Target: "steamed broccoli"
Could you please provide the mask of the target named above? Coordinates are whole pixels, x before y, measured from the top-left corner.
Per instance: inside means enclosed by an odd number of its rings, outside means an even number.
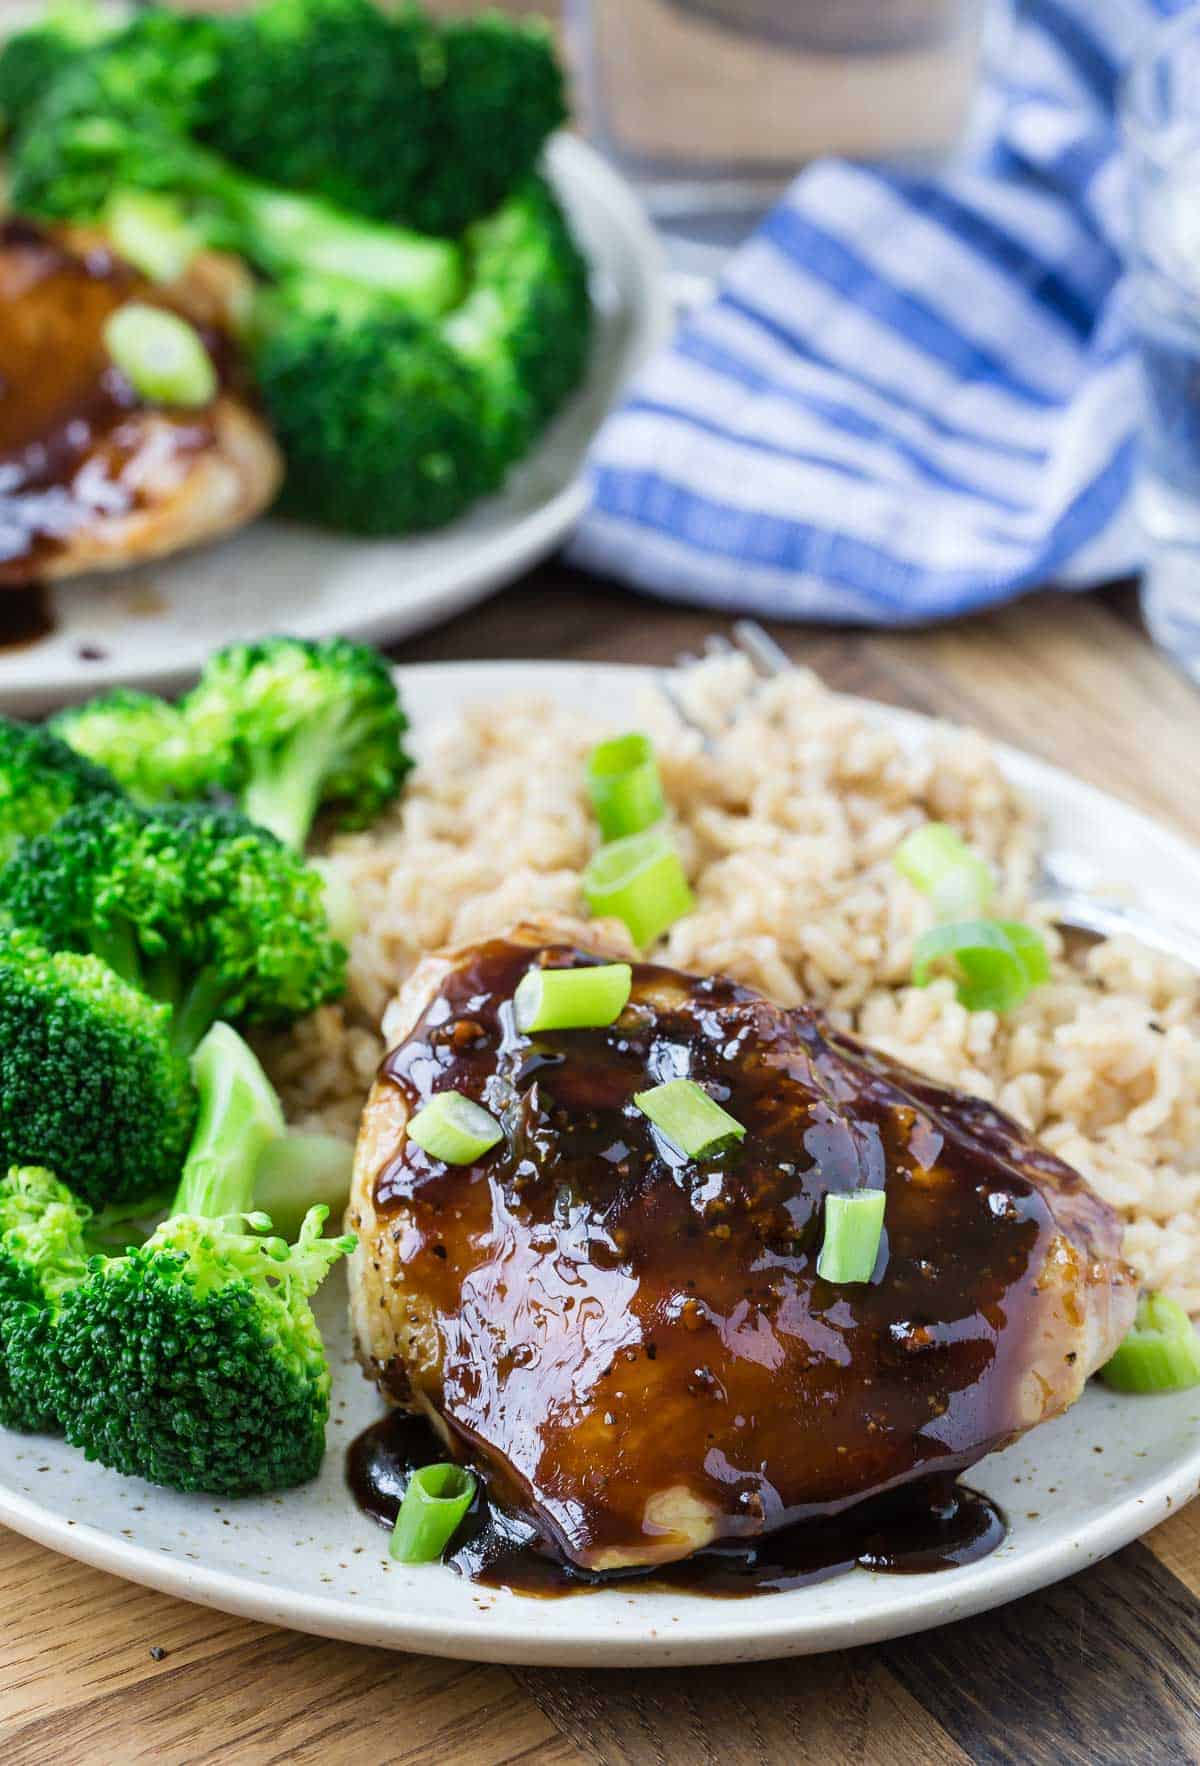
[[[50,1397],[45,1364],[54,1305],[65,1289],[85,1276],[90,1252],[85,1237],[91,1211],[46,1169],[14,1166],[0,1182],[0,1427],[28,1432],[53,1430],[59,1423]]]
[[[9,133],[21,134],[52,91],[69,86],[76,94],[71,103],[101,112],[111,104],[153,106],[160,119],[187,133],[202,126],[220,71],[220,40],[228,25],[199,15],[182,15],[164,7],[148,7],[124,22],[108,9],[81,1],[52,9],[44,25],[11,37],[0,51],[0,111]]]
[[[52,219],[101,221],[125,191],[168,194],[198,243],[238,253],[267,275],[353,276],[358,283],[416,313],[436,315],[450,307],[461,293],[461,255],[454,244],[387,227],[340,211],[321,201],[254,181],[176,127],[168,110],[154,103],[153,93],[104,89],[97,68],[86,62],[53,85],[14,144],[11,169],[11,200],[16,210]]]
[[[534,166],[548,136],[566,119],[563,80],[546,27],[496,15],[440,26],[412,5],[390,18],[369,0],[270,0],[258,11],[233,23],[223,38],[221,75],[207,127],[211,144],[257,176],[295,189],[314,192],[350,210],[448,237],[493,209]]]
[[[254,369],[267,416],[288,463],[280,507],[302,518],[367,536],[403,533],[444,525],[493,487],[495,480],[482,440],[478,384],[468,365],[428,328],[403,311],[382,306],[372,313],[347,290],[301,283],[275,293],[264,306]]]
[[[288,460],[284,505],[328,525],[368,534],[394,533],[441,525],[497,485],[584,376],[592,322],[585,266],[553,193],[535,177],[463,238],[469,293],[434,329],[354,282],[355,267],[348,258],[342,280],[295,277],[271,293],[261,306],[254,368],[267,413]]]
[[[172,1048],[170,1012],[124,982],[94,956],[46,952],[28,934],[8,933],[0,943],[0,1168],[38,1162],[69,1172],[82,1199],[95,1206],[144,1200],[173,1185],[193,1126],[195,1101],[186,1063]]]
[[[121,977],[172,1007],[172,1037],[179,1050],[190,1050],[217,1017],[284,1023],[335,996],[344,988],[346,952],[329,931],[322,880],[270,834],[233,811],[191,804],[145,809],[123,800],[105,800],[70,813],[49,833],[24,843],[0,875],[0,908],[54,949],[92,952]]]
[[[200,1098],[200,1114],[170,1216],[144,1244],[118,1257],[94,1257],[50,1296],[36,1345],[26,1346],[15,1307],[0,1316],[0,1329],[11,1316],[19,1329],[4,1358],[28,1395],[24,1401],[59,1421],[69,1443],[106,1466],[181,1490],[233,1496],[287,1488],[315,1476],[322,1458],[330,1388],[330,1368],[308,1300],[335,1262],[354,1246],[352,1238],[320,1239],[325,1208],[311,1209],[293,1246],[269,1235],[270,1219],[252,1211],[255,1174],[263,1149],[282,1133],[277,1099],[251,1051],[226,1025],[216,1025],[192,1063]]]
[[[250,173],[267,181],[319,195],[341,207],[379,219],[406,220],[405,197],[425,171],[436,87],[441,76],[442,60],[436,28],[414,12],[392,21],[370,0],[270,0],[262,9],[230,21],[223,45],[221,82],[210,125],[210,143]]]
[[[394,212],[422,232],[453,235],[491,211],[533,171],[548,137],[568,119],[564,83],[551,36],[541,19],[517,20],[497,12],[450,22],[443,29],[444,74],[435,111],[427,170],[412,198]]]
[[[154,694],[121,688],[55,715],[47,727],[77,754],[103,766],[132,797],[147,803],[202,796],[206,783],[204,760],[194,747],[188,726],[178,707]]]
[[[407,725],[389,666],[374,649],[343,639],[316,641],[280,637],[230,646],[212,656],[182,707],[196,747],[214,757],[216,781],[237,795],[247,817],[301,851],[318,808],[327,803],[338,809],[343,827],[367,826],[395,799],[412,764],[402,744]]]
[[[7,861],[20,840],[47,831],[72,807],[98,799],[121,795],[116,778],[78,753],[50,730],[0,716],[0,865]]]
[[[574,243],[557,200],[543,179],[529,178],[498,211],[470,229],[464,241],[470,270],[470,294],[442,323],[443,337],[475,371],[481,391],[482,432],[493,458],[495,480],[521,455],[582,379],[587,361],[591,318],[586,265]]]
[[[84,53],[112,34],[112,29],[96,7],[74,0],[49,8],[44,23],[12,34],[0,48],[0,134],[10,134],[21,128],[49,87],[69,68],[75,65]]]

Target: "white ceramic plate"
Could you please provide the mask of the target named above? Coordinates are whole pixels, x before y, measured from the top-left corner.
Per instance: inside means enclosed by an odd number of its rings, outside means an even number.
[[[393,641],[456,613],[523,572],[563,540],[587,502],[581,464],[592,437],[626,381],[666,334],[671,318],[660,247],[630,188],[583,142],[563,134],[551,142],[546,165],[591,263],[597,320],[588,380],[498,496],[483,501],[446,529],[410,540],[361,540],[288,521],[263,520],[220,544],[137,569],[82,579],[49,590],[50,631],[34,642],[0,650],[0,710],[25,714],[123,682],[165,688],[189,680],[215,646],[280,630],[313,637],[336,633]]]
[[[931,1575],[890,1577],[860,1571],[796,1592],[725,1601],[626,1587],[547,1601],[479,1588],[440,1566],[411,1568],[388,1565],[385,1532],[356,1511],[343,1484],[343,1449],[382,1408],[351,1358],[341,1287],[335,1275],[319,1301],[336,1377],[326,1465],[319,1482],[279,1497],[222,1504],[174,1495],[90,1466],[59,1441],[0,1433],[0,1521],[73,1557],[177,1595],[258,1619],[369,1644],[509,1663],[641,1665],[737,1661],[833,1649],[915,1631],[992,1607],[1079,1570],[1155,1525],[1200,1487],[1200,1393],[1125,1400],[1093,1385],[1074,1409],[973,1470],[969,1481],[999,1502],[1012,1527],[1002,1548],[975,1565]],[[1200,853],[1127,807],[1056,770],[1011,750],[1001,750],[1006,769],[1042,812],[1051,841],[1110,881],[1127,881],[1143,902],[1187,923],[1200,893]],[[522,693],[547,695],[629,727],[648,676],[634,669],[548,664],[470,664],[402,669],[401,683],[418,735],[465,703]],[[917,716],[874,706],[871,714],[912,741],[928,726]]]

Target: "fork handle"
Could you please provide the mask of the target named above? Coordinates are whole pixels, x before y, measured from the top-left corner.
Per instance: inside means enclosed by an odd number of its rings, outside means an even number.
[[[1138,909],[1104,904],[1072,890],[1048,897],[1057,923],[1106,938],[1123,935],[1135,938],[1138,942],[1157,953],[1184,963],[1200,972],[1200,937],[1178,923],[1151,916]]]

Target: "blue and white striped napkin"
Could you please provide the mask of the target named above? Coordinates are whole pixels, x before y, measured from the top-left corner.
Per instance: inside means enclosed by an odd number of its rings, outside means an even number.
[[[1137,567],[1140,543],[1129,506],[1140,393],[1131,341],[1115,296],[1125,232],[1126,187],[1114,113],[1121,72],[1160,18],[1179,11],[1186,0],[1016,0],[987,69],[967,151],[936,179],[827,160],[809,167],[729,266],[712,301],[692,313],[601,433],[592,459],[594,502],[572,545],[574,560],[669,597],[777,617],[899,624],[959,615],[1048,581],[1081,588]]]

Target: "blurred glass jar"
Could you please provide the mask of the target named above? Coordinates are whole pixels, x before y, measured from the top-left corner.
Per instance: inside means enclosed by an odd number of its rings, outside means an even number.
[[[977,71],[985,0],[566,0],[566,19],[576,78],[576,100],[593,140],[638,183],[654,216],[674,235],[728,246],[742,236],[804,162],[826,152],[876,159],[928,160],[949,150],[962,130]]]

